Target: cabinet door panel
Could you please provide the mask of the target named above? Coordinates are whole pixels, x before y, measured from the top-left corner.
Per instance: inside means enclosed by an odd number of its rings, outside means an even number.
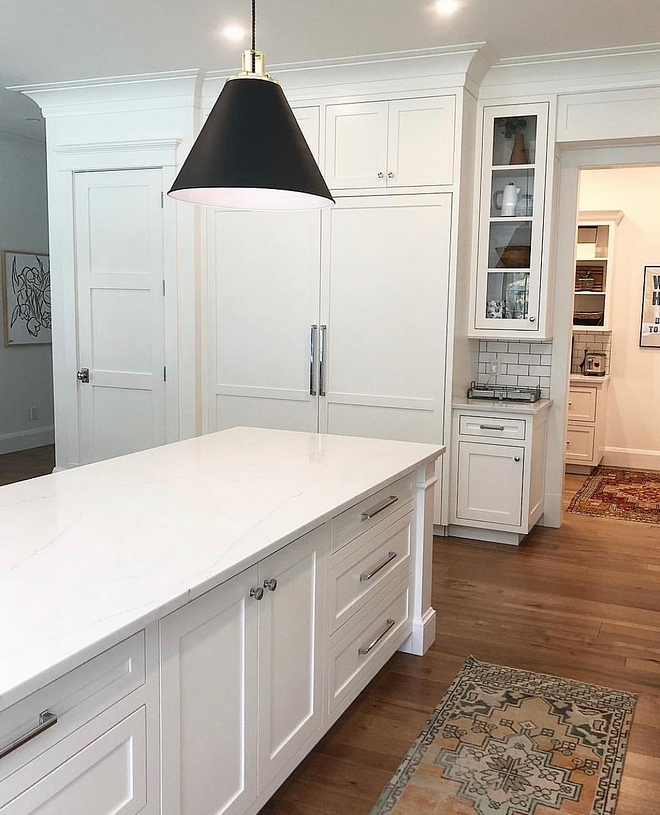
[[[256,566],[165,617],[161,624],[161,646],[163,815],[232,815],[243,812],[256,797],[256,772],[257,728],[255,707],[257,695],[257,601],[249,598],[250,587],[257,584]]]
[[[589,464],[594,460],[594,452],[595,430],[594,426],[574,424],[568,424],[566,454],[567,461],[576,463]]]
[[[458,454],[457,517],[463,520],[484,521],[513,526],[520,526],[522,518],[522,504],[524,451],[523,447],[460,442]]]
[[[330,189],[363,188],[386,187],[388,120],[388,102],[373,102],[364,104],[354,103],[327,106],[326,112],[326,149],[325,178]]]
[[[435,185],[451,184],[453,180],[455,97],[439,97],[393,101],[389,103],[388,176],[387,187]]]
[[[319,162],[320,122],[320,108],[317,106],[307,107],[293,108],[293,112],[315,160]]]
[[[146,732],[145,709],[141,708],[87,746],[16,798],[0,808],[1,815],[136,815],[144,810],[147,802],[146,783]],[[154,802],[153,812],[157,809]]]
[[[210,262],[212,329],[210,340],[208,426],[211,431],[240,425],[315,432],[317,428],[317,399],[310,389],[310,325],[318,323],[318,298],[320,271],[320,216],[318,212],[264,212],[214,211],[210,216]]]
[[[278,585],[274,591],[267,590],[259,608],[259,726],[260,732],[259,785],[260,791],[282,769],[321,725],[322,670],[320,665],[322,642],[322,577],[319,573],[322,553],[327,547],[328,529],[324,525],[260,563],[260,582],[276,579]]]
[[[569,421],[594,422],[596,418],[596,413],[597,391],[595,387],[580,387],[572,386],[569,388],[568,409],[568,417]]]

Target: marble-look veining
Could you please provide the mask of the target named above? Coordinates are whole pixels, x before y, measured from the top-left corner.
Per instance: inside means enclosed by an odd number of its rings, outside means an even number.
[[[452,407],[456,409],[468,409],[472,411],[477,411],[481,413],[504,414],[529,414],[536,415],[550,408],[554,401],[550,399],[541,399],[534,402],[523,402],[499,400],[476,399],[464,397],[453,400]]]
[[[129,634],[257,562],[391,480],[440,455],[445,449],[435,445],[247,428],[233,429],[58,473],[0,488],[0,709]]]

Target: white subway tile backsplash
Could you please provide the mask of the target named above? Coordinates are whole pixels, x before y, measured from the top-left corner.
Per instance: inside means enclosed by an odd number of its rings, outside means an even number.
[[[571,373],[581,373],[580,365],[584,358],[585,350],[590,350],[602,352],[606,354],[605,367],[606,373],[610,373],[612,336],[611,331],[605,332],[592,332],[578,331],[573,334],[573,344],[571,358]]]
[[[486,383],[525,387],[541,387],[542,398],[549,398],[552,355],[552,342],[529,342],[490,340],[479,340],[479,352],[477,381]],[[491,373],[492,362],[497,362],[497,373]]]

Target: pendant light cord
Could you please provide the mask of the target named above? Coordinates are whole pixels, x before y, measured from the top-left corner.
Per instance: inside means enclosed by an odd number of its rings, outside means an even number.
[[[252,72],[254,73],[256,69],[255,57],[256,45],[256,0],[252,0],[252,16],[251,25],[252,37],[251,41],[252,59]]]

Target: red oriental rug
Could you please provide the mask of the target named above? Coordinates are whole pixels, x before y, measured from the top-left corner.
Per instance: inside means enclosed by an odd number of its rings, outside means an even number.
[[[577,514],[619,519],[660,525],[660,472],[618,468],[600,467],[589,477],[571,501],[567,511]]]

